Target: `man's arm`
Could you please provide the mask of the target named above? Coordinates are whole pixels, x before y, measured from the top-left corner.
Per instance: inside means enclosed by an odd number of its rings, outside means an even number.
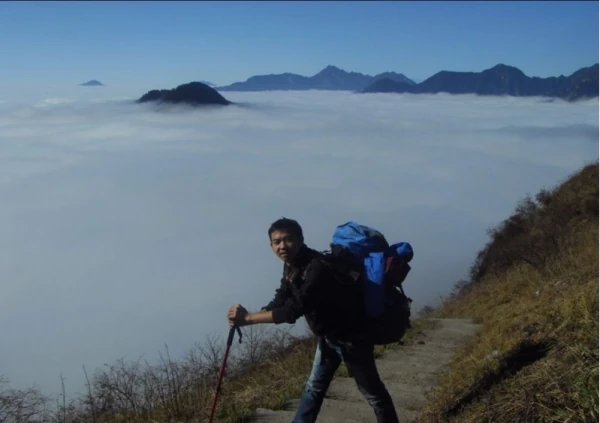
[[[248,325],[266,323],[274,323],[273,318],[273,311],[263,311],[265,310],[253,313],[247,313],[244,318],[244,325]]]
[[[272,320],[274,324],[287,323],[292,324],[303,315],[315,309],[319,304],[322,299],[322,291],[325,282],[323,273],[325,270],[323,265],[318,259],[311,262],[306,270],[305,279],[298,295],[298,300],[290,298],[283,306],[272,309]]]
[[[263,309],[259,312],[249,313],[245,308],[240,305],[234,305],[230,310],[228,317],[230,321],[230,326],[236,325],[241,327],[254,324],[267,323],[273,323],[277,324],[286,323],[292,324],[302,315],[303,311],[301,306],[292,300],[288,300],[285,304],[272,310],[267,310]]]
[[[272,301],[265,306],[260,309],[262,310],[269,311],[284,305],[287,299],[288,292],[286,287],[287,281],[283,277],[280,282],[280,287],[276,289],[275,295]]]
[[[267,307],[263,307],[261,311],[253,313],[248,313],[246,309],[238,305],[234,306],[230,309],[230,325],[236,324],[239,326],[245,326],[253,324],[268,323],[273,323],[277,324],[286,323],[292,324],[304,314],[311,311],[316,308],[322,298],[321,291],[325,282],[322,277],[322,273],[324,269],[323,265],[318,261],[314,261],[309,267],[306,272],[306,277],[299,295],[299,302],[293,299],[288,297],[288,292],[285,288],[286,281],[282,279],[282,286],[277,291],[276,297]]]

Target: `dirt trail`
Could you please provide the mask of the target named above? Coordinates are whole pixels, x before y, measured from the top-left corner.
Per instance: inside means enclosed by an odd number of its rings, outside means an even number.
[[[377,362],[378,369],[394,401],[401,423],[409,422],[417,417],[426,400],[426,394],[436,385],[438,378],[437,373],[443,370],[449,360],[455,353],[457,348],[481,327],[470,320],[462,319],[438,319],[436,328],[426,330],[408,343],[384,354]],[[339,377],[332,381],[317,421],[319,423],[375,423],[376,419],[373,410],[359,392],[353,380],[345,377]],[[288,423],[293,419],[298,400],[288,401],[284,410],[257,409],[247,422],[266,423]]]

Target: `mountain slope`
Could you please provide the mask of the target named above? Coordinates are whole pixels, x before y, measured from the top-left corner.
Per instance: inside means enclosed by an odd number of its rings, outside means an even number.
[[[594,97],[598,97],[599,89],[599,65],[595,63],[595,65],[578,70],[569,77],[570,83],[566,96],[567,100],[573,100],[581,98]]]
[[[439,318],[469,318],[482,324],[483,330],[464,347],[432,393],[419,423],[506,422],[598,422],[598,297],[598,162],[586,166],[552,189],[543,189],[534,197],[527,196],[517,206],[512,216],[491,230],[489,241],[475,258],[469,281],[461,281],[455,285],[455,291],[433,315]]]

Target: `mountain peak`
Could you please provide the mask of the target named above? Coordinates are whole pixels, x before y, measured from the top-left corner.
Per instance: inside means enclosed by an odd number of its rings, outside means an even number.
[[[500,63],[489,69],[482,71],[485,72],[495,72],[510,73],[519,74],[525,76],[525,75],[519,68],[501,63]]]
[[[322,74],[337,74],[344,73],[342,74],[348,73],[342,69],[337,67],[333,65],[328,65],[328,66],[321,70],[317,75]]]
[[[504,64],[505,63],[498,63],[498,64],[492,67],[491,69],[516,69],[516,67]]]
[[[97,80],[92,80],[79,84],[81,86],[104,86],[104,84]]]

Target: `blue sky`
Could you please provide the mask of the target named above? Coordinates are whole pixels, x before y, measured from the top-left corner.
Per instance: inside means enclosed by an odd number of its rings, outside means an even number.
[[[243,80],[255,74],[292,72],[310,76],[330,64],[349,70],[372,74],[394,70],[421,81],[440,70],[479,71],[501,63],[517,66],[530,76],[566,75],[598,61],[598,2],[84,2],[0,2],[0,48],[3,64],[0,68],[0,84],[25,84],[33,81],[52,84],[74,84],[97,78],[108,85],[119,86],[133,84],[157,88],[197,80],[208,80],[222,85]]]

